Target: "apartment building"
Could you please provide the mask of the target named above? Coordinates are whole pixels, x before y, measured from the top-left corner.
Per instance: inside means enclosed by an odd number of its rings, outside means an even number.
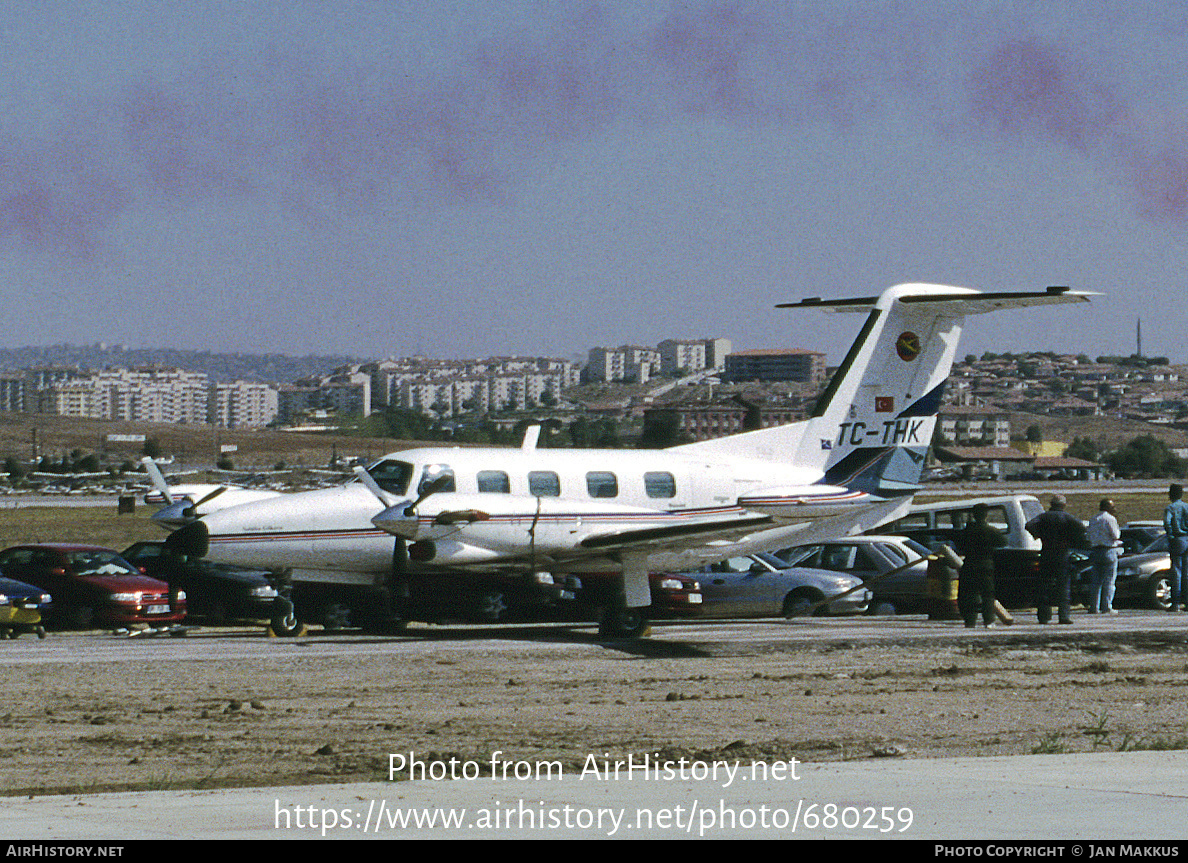
[[[45,398],[38,400],[56,414],[97,419],[118,419],[148,422],[179,423],[206,423],[209,395],[208,375],[173,368],[140,367],[128,369],[108,369],[88,373],[86,377],[67,377],[57,381],[44,390]]]
[[[723,379],[731,382],[754,381],[786,381],[818,383],[825,379],[826,371],[826,354],[814,351],[795,348],[778,349],[759,349],[731,353],[725,357]]]
[[[660,352],[653,348],[639,346],[625,345],[617,348],[606,348],[598,347],[589,349],[586,371],[587,380],[594,382],[610,382],[614,381],[644,383],[660,371],[661,363]]]
[[[705,340],[688,340],[666,339],[657,346],[660,357],[661,373],[669,376],[681,373],[688,373],[704,370],[707,366],[707,348]]]
[[[981,446],[999,448],[1009,447],[1011,440],[1011,427],[1008,413],[990,408],[974,406],[942,405],[939,410],[938,429],[943,439],[956,446]]]
[[[277,388],[261,383],[238,381],[230,383],[215,383],[209,388],[208,423],[227,428],[256,428],[268,425],[277,418],[279,410],[279,394]]]

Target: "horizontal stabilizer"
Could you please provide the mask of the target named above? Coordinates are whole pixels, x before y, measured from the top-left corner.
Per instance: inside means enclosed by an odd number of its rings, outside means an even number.
[[[980,314],[1005,309],[1089,301],[1090,297],[1100,295],[1092,292],[1073,291],[1063,286],[1052,286],[1043,291],[1025,291],[986,293],[965,289],[959,290],[945,289],[941,286],[920,286],[935,289],[934,293],[904,294],[898,298],[901,303],[912,305],[927,304],[929,309],[941,314],[960,315]],[[776,308],[813,308],[831,312],[868,312],[875,308],[880,296],[831,300],[810,298],[794,303],[777,304]]]

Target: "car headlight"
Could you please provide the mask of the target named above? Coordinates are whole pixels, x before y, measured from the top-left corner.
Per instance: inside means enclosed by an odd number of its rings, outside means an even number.
[[[39,604],[44,605],[49,605],[52,601],[52,596],[49,594],[42,594],[39,598]]]
[[[665,578],[660,581],[660,586],[662,589],[673,590],[683,590],[684,584],[681,580],[673,578]]]
[[[0,605],[4,605],[10,603],[9,597],[5,596],[7,595],[0,594]]]
[[[178,590],[176,596],[177,601],[186,601],[186,594],[184,590]]]
[[[132,592],[130,593],[115,593],[111,595],[112,600],[117,602],[134,603],[140,603],[142,596],[141,592]]]
[[[255,598],[275,598],[278,594],[275,588],[266,585],[253,588],[250,590],[249,595]]]
[[[541,585],[553,585],[555,582],[551,573],[543,572],[534,573],[535,582]]]

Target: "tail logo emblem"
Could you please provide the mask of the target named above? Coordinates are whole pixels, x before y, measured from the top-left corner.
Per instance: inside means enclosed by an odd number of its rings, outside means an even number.
[[[909,331],[901,334],[896,341],[896,350],[899,357],[906,362],[914,361],[921,353],[921,345],[919,336]]]

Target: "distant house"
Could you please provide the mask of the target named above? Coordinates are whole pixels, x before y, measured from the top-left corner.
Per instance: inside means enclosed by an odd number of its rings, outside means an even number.
[[[1062,457],[1037,457],[1033,464],[1033,470],[1044,479],[1057,479],[1062,478],[1080,480],[1097,480],[1102,479],[1104,472],[1104,466],[1100,464],[1081,459],[1061,456]]]
[[[964,479],[1001,479],[1026,475],[1046,479],[1063,478],[1077,480],[1101,479],[1104,472],[1103,466],[1086,460],[1062,456],[1038,456],[1010,447],[939,447],[934,447],[934,457],[940,463],[959,468]]]
[[[980,447],[936,446],[934,450],[934,456],[938,462],[960,468],[965,479],[980,478],[1000,479],[1029,471],[1035,457],[1010,447]]]

